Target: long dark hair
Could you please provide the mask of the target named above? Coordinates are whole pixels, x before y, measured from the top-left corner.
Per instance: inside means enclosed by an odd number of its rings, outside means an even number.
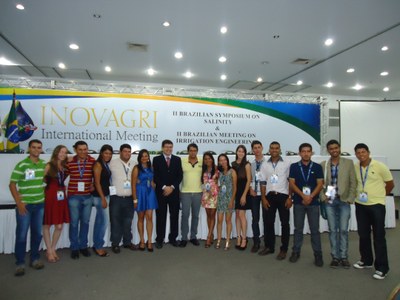
[[[56,146],[52,153],[49,163],[49,170],[47,175],[52,178],[58,177],[57,176],[59,170],[58,167],[58,156],[61,150],[64,148],[68,151],[67,147],[63,145],[60,145]],[[66,164],[68,160],[68,157],[65,157],[67,158],[63,161],[61,161],[61,165],[63,170],[66,169]]]
[[[112,154],[113,152],[113,147],[111,146],[112,145],[106,144],[102,146],[100,150],[100,153],[97,159],[97,162],[103,163],[103,162],[105,163],[103,156],[104,152],[108,150],[109,152],[110,150]]]
[[[149,151],[147,149],[143,149],[139,151],[138,158],[137,158],[139,171],[144,171],[143,167],[141,163],[141,159],[146,152],[149,158],[149,160],[147,162],[147,168],[151,168],[151,163]]]
[[[243,149],[245,154],[242,160],[239,165],[240,166],[244,167],[247,163],[247,150],[245,146],[243,145],[239,145],[236,149],[235,154],[236,152],[236,156],[235,160],[239,159],[238,158],[238,157],[237,153],[240,148]]]
[[[201,178],[201,182],[204,183],[203,176],[205,172],[206,172],[208,167],[205,165],[204,160],[206,156],[210,157],[212,161],[211,177],[214,176],[216,167],[215,166],[215,160],[211,152],[205,152],[203,155],[202,172]]]
[[[219,155],[217,159],[217,162],[219,162],[220,157],[225,157],[227,161],[227,168],[228,166],[227,170],[229,171],[231,168],[229,158],[225,153],[223,153]],[[222,165],[221,167],[218,163],[218,170],[221,172],[225,171],[223,170]]]

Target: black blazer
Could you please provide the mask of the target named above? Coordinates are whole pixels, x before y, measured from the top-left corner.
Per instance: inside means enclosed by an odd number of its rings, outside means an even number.
[[[163,154],[158,156],[154,157],[153,161],[154,177],[154,181],[156,185],[156,191],[157,195],[162,194],[162,186],[168,186],[173,185],[175,189],[171,196],[179,196],[179,186],[181,182],[183,177],[183,173],[181,161],[180,157],[171,154],[170,165],[168,168],[165,158]]]

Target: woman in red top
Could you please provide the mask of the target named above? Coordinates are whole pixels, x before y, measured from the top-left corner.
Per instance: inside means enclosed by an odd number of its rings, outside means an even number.
[[[45,167],[45,179],[46,183],[45,194],[45,204],[43,228],[43,236],[47,250],[46,254],[48,262],[55,262],[59,260],[59,258],[56,252],[56,246],[61,234],[63,226],[63,223],[68,223],[70,222],[67,198],[66,197],[64,181],[69,176],[66,169],[67,155],[68,151],[66,147],[61,144],[54,149],[50,160]],[[52,238],[50,236],[50,226],[54,224],[54,230]]]

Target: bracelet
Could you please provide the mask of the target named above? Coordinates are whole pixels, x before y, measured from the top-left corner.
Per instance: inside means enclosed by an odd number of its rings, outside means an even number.
[[[138,199],[134,199],[133,202],[135,204],[139,203],[138,202]]]

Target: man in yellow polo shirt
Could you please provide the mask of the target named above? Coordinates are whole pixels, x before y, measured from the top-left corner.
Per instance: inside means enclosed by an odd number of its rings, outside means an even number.
[[[390,171],[386,165],[378,161],[371,159],[369,149],[366,144],[360,143],[354,147],[356,156],[359,162],[355,164],[355,171],[357,179],[356,210],[356,216],[358,225],[359,245],[359,250],[362,258],[352,266],[357,269],[372,268],[373,263],[376,270],[372,277],[376,279],[384,279],[389,270],[386,241],[385,236],[385,213],[386,215],[385,203],[386,195],[390,194],[394,187],[393,178]],[[373,232],[374,244],[375,260],[374,262],[371,241],[371,227]]]
[[[190,242],[195,246],[199,246],[199,242],[197,238],[197,232],[201,200],[202,190],[201,186],[202,162],[197,156],[198,152],[198,146],[193,143],[187,146],[188,156],[187,158],[182,158],[182,163],[183,177],[180,198],[182,207],[181,226],[182,239],[179,245],[181,248],[186,247],[189,230],[189,217],[191,212]]]

